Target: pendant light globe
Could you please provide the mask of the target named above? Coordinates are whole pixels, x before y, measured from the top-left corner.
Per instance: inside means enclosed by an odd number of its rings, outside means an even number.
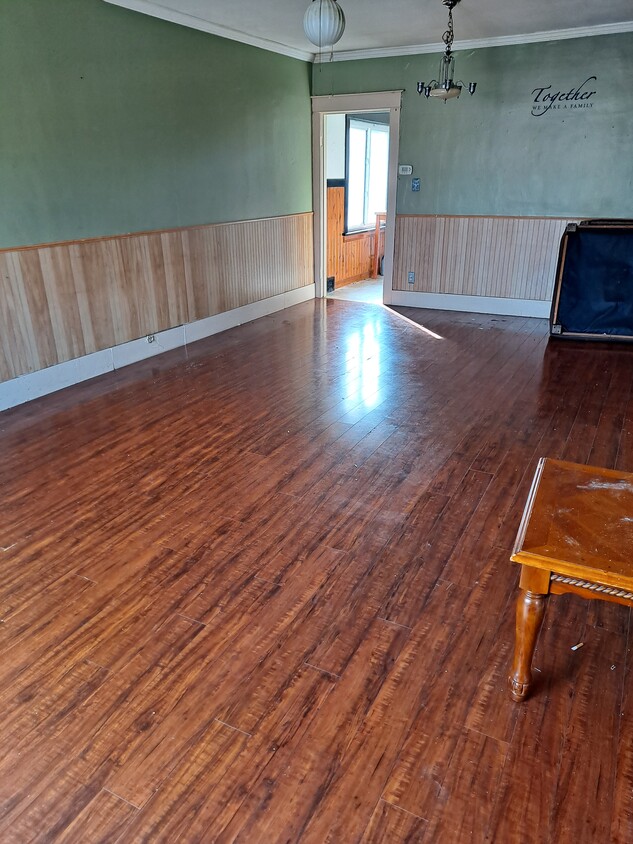
[[[305,14],[303,24],[305,33],[310,42],[320,49],[331,47],[339,41],[343,34],[345,27],[345,15],[337,0],[312,0]]]

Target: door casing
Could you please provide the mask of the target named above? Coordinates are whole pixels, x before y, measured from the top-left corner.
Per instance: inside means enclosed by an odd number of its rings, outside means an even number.
[[[327,214],[324,139],[324,118],[326,114],[351,114],[355,112],[389,111],[389,143],[388,178],[383,287],[383,303],[390,304],[392,300],[392,287],[395,234],[396,199],[398,171],[399,131],[402,90],[370,93],[317,96],[312,97],[312,126],[314,237],[314,260],[315,294],[318,299],[326,296],[326,218]]]

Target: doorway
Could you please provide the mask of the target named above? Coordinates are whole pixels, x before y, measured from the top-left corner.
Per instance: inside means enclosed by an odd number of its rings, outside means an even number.
[[[314,242],[316,295],[386,304],[391,303],[399,120],[401,91],[368,94],[313,97]]]
[[[345,114],[326,114],[324,120],[324,163],[326,182],[326,296],[334,298],[382,304],[387,196],[389,139],[389,111]]]

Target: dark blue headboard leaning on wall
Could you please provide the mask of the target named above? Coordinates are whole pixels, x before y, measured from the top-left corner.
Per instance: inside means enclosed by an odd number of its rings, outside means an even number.
[[[619,341],[633,341],[633,220],[591,220],[569,225],[562,237],[550,318],[550,336],[562,338]]]

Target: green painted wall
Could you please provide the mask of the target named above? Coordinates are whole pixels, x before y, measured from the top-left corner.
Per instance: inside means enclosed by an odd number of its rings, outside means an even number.
[[[414,166],[414,174],[423,180],[420,193],[412,193],[410,177],[399,177],[398,213],[421,214],[584,216],[633,217],[633,33],[544,43],[484,49],[456,54],[457,78],[478,81],[478,90],[472,98],[466,93],[447,104],[418,97],[416,82],[436,77],[439,54],[332,63],[313,67],[314,94],[349,93],[404,89],[399,162]],[[533,89],[552,84],[553,90],[567,92],[594,74],[597,78],[591,109],[551,109],[540,117],[531,116]]]
[[[171,24],[93,0],[0,0],[0,247],[295,213],[311,210],[310,64]]]

